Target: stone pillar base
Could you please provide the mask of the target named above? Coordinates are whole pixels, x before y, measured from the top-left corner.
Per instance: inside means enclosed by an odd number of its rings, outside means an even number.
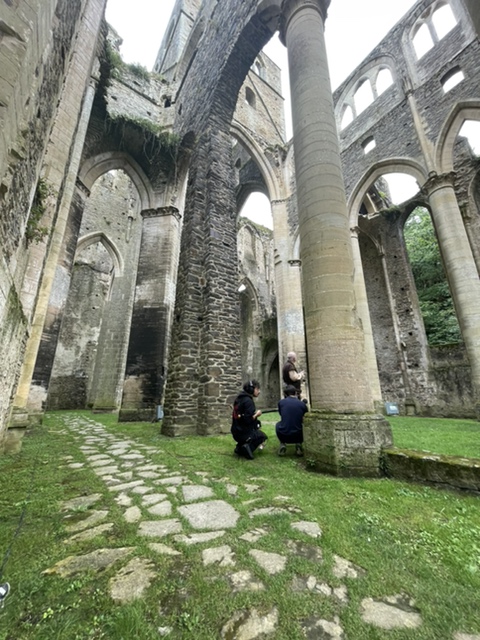
[[[121,409],[119,413],[118,420],[120,422],[150,422],[150,423],[155,421],[155,410],[152,408],[144,409],[146,408],[139,408],[135,409]]]
[[[377,477],[381,475],[381,455],[382,449],[392,446],[393,439],[390,425],[381,415],[335,414],[327,414],[316,411],[310,411],[304,418],[304,437],[305,459],[308,467],[317,471],[345,477],[353,476],[366,477]]]
[[[94,406],[92,409],[92,413],[95,414],[117,413],[118,411],[118,407],[114,406],[107,406],[101,407],[103,406]]]
[[[17,427],[9,426],[6,431],[5,437],[2,444],[2,453],[7,454],[16,454],[20,452],[22,447],[22,441],[25,434],[27,430],[26,426]]]

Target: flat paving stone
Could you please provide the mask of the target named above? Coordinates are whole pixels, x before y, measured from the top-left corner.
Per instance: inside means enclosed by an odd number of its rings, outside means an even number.
[[[213,500],[211,501],[191,504],[178,507],[179,512],[189,523],[194,529],[219,530],[231,528],[235,527],[240,514],[229,504],[222,500]]]
[[[250,543],[254,543],[258,541],[261,537],[265,536],[268,532],[266,529],[260,528],[256,528],[240,536],[239,539]]]
[[[182,526],[180,521],[176,519],[171,519],[169,520],[147,521],[141,522],[138,532],[139,535],[150,537],[163,537],[172,534],[178,533],[182,531]]]
[[[185,478],[186,477],[175,475],[177,476],[173,476],[160,479],[155,481],[155,484],[160,485],[179,485],[184,483],[189,480]]]
[[[412,629],[421,626],[422,622],[419,610],[414,607],[414,602],[404,595],[397,595],[386,597],[380,600],[369,598],[364,599],[361,604],[361,616],[364,621],[376,627],[388,630],[402,628]]]
[[[63,502],[61,507],[62,511],[73,511],[84,508],[88,508],[97,502],[102,498],[102,494],[96,493],[85,496],[80,496]]]
[[[152,542],[147,545],[152,549],[152,550],[159,554],[173,556],[178,556],[182,553],[164,544]]]
[[[147,511],[152,515],[162,517],[171,515],[172,511],[172,504],[168,501],[163,501],[148,508]]]
[[[142,480],[137,480],[129,482],[120,484],[120,485],[108,487],[110,491],[121,492],[133,489],[133,488],[144,485],[144,481]]]
[[[152,491],[152,487],[144,486],[145,485],[140,485],[132,489],[132,493],[140,495],[144,495]]]
[[[305,534],[313,538],[320,538],[322,534],[322,530],[316,522],[301,521],[295,522],[291,524],[292,528]]]
[[[233,592],[252,591],[260,591],[265,589],[265,585],[260,581],[253,576],[251,572],[247,570],[243,570],[230,575],[229,578],[230,584]]]
[[[108,510],[95,510],[90,512],[86,518],[80,521],[66,525],[66,530],[73,533],[81,531],[85,529],[93,526],[97,524],[103,520],[108,516]]]
[[[334,554],[334,565],[332,569],[332,572],[334,576],[340,579],[350,578],[355,579],[364,576],[366,573],[366,571],[360,567],[354,564],[348,560]]]
[[[135,523],[139,521],[141,519],[142,515],[141,509],[137,506],[130,506],[124,513],[124,518],[126,522],[131,523]]]
[[[200,544],[206,542],[219,538],[225,535],[226,532],[222,530],[222,531],[188,534],[190,535],[178,535],[174,536],[174,540],[182,543],[188,545]]]
[[[318,547],[312,544],[308,544],[300,541],[288,540],[286,544],[287,549],[293,554],[298,557],[301,557],[316,563],[316,564],[320,564],[323,560],[323,554],[321,548]]]
[[[153,471],[137,471],[137,475],[145,479],[155,479],[159,478],[159,474],[157,472]]]
[[[235,566],[235,555],[230,546],[225,545],[220,547],[206,549],[202,551],[202,555],[203,565],[206,566],[213,564],[217,564],[222,567],[227,566]]]
[[[209,487],[202,485],[182,485],[183,498],[186,502],[190,502],[201,499],[209,498],[214,496],[213,490]]]
[[[167,495],[163,493],[153,493],[155,494],[151,494],[145,495],[142,499],[142,505],[145,506],[150,506],[166,499]]]
[[[98,536],[102,535],[113,528],[114,524],[112,523],[106,523],[83,531],[72,536],[65,541],[68,545],[76,542],[91,540]]]
[[[127,565],[118,571],[116,575],[109,580],[109,592],[112,599],[117,602],[122,603],[129,603],[142,597],[145,591],[150,585],[156,574],[153,568],[153,563],[143,558],[134,558],[129,561]]]
[[[132,498],[126,494],[122,493],[120,494],[114,498],[116,503],[120,506],[125,507],[129,507],[132,503]]]
[[[110,458],[101,458],[103,459],[95,460],[90,462],[90,465],[92,468],[103,467],[113,464],[115,462],[114,459]]]
[[[284,571],[286,565],[287,559],[286,557],[279,554],[264,551],[255,549],[251,549],[249,553],[259,565],[263,569],[270,575],[275,575]]]
[[[114,465],[103,467],[98,467],[94,469],[94,472],[99,476],[104,476],[117,473],[119,471],[118,466]]]
[[[74,470],[83,468],[85,467],[85,463],[70,463],[67,465],[70,469],[74,469]]]
[[[225,488],[226,488],[227,493],[232,496],[236,496],[238,492],[238,486],[236,485],[230,484],[226,484]]]
[[[344,640],[345,637],[339,620],[337,617],[332,621],[327,620],[315,617],[312,617],[301,621],[300,625],[304,633],[306,638],[322,640]]]
[[[131,547],[124,547],[115,549],[103,548],[99,549],[87,554],[76,556],[70,556],[58,562],[52,567],[41,572],[46,575],[58,575],[62,577],[68,577],[75,574],[87,571],[101,571],[111,566],[116,562],[130,555],[135,550]]]
[[[258,612],[256,609],[239,611],[225,624],[221,631],[221,636],[222,640],[254,640],[272,635],[276,633],[279,617],[278,610],[276,607],[265,613]]]
[[[454,637],[453,635],[453,640],[480,640],[480,634],[471,634],[459,633],[455,633]]]

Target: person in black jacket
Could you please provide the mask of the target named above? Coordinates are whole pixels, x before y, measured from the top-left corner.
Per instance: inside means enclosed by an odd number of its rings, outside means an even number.
[[[285,389],[285,398],[279,401],[278,405],[278,409],[281,419],[276,425],[276,433],[281,445],[277,454],[283,457],[286,453],[286,444],[296,444],[296,454],[303,457],[303,421],[304,415],[308,410],[306,403],[298,399],[296,388],[292,385],[288,385]]]
[[[254,458],[253,452],[258,448],[263,449],[264,444],[267,439],[267,435],[260,429],[261,425],[258,419],[261,414],[261,410],[256,410],[254,399],[260,394],[260,384],[255,380],[249,380],[243,385],[243,389],[235,400],[232,415],[232,421],[231,432],[234,439],[237,443],[235,450],[236,454],[251,460]]]

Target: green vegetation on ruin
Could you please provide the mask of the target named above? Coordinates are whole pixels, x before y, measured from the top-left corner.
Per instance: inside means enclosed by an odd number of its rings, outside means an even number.
[[[392,480],[341,479],[308,472],[290,448],[286,457],[278,458],[274,426],[278,414],[263,414],[263,425],[270,437],[266,449],[251,462],[234,457],[230,436],[169,439],[160,435],[158,423],[117,424],[115,415],[82,414],[103,424],[114,436],[159,449],[151,455],[151,460],[199,481],[196,472],[208,472],[217,496],[233,503],[241,515],[235,531],[227,531],[221,542],[236,548],[238,566],[246,566],[268,586],[265,591],[233,594],[226,576],[229,568],[203,566],[199,559],[202,549],[216,544],[184,546],[180,558],[156,555],[136,535],[138,525],[126,523],[112,493],[88,465],[81,469],[68,468],[67,462],[86,461],[72,432],[65,428],[61,411],[47,414],[43,425],[27,432],[21,454],[0,457],[0,470],[2,475],[0,545],[1,557],[10,552],[0,581],[9,580],[12,590],[0,612],[0,640],[159,639],[159,627],[173,626],[168,640],[209,640],[220,637],[220,629],[233,612],[254,607],[263,612],[277,605],[281,614],[275,640],[300,640],[304,637],[294,621],[318,614],[330,619],[339,614],[346,637],[358,640],[447,640],[456,632],[480,633],[478,594],[480,590],[480,498]],[[108,583],[118,567],[95,574],[88,571],[69,578],[41,575],[44,570],[69,555],[85,553],[100,547],[136,546],[138,554],[153,561],[157,577],[142,599],[130,604],[114,604],[108,594]],[[254,546],[281,554],[286,540],[295,536],[290,527],[291,515],[249,518],[252,499],[255,507],[275,506],[277,496],[288,496],[288,503],[300,509],[297,519],[316,521],[324,531],[319,543],[325,560],[319,564],[299,557],[289,561],[283,573],[268,577],[248,556],[249,545],[238,545],[238,532],[264,526],[268,533]],[[114,529],[91,542],[66,544],[69,535],[60,506],[64,500],[93,493],[102,493],[101,508],[107,508]],[[363,622],[359,614],[361,599],[403,593],[414,599],[423,619],[421,628],[384,632]],[[333,555],[339,555],[366,569],[366,575],[356,580],[346,579],[349,602],[345,605],[317,594],[292,592],[291,585],[294,575],[313,575],[338,587],[340,580],[331,578]],[[391,420],[395,435],[406,447],[430,421],[396,417]],[[442,421],[437,421],[437,435],[447,436],[448,425],[460,427],[456,432],[476,436],[473,421]],[[227,494],[226,483],[239,486],[236,499]],[[262,489],[253,494],[246,492],[245,484],[258,484]],[[436,435],[427,429],[430,440]]]

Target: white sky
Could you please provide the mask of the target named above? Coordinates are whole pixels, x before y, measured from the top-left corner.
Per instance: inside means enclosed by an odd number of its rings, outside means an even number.
[[[336,88],[360,63],[414,4],[417,0],[331,0],[326,26],[325,34],[332,88]],[[107,20],[124,40],[121,49],[122,58],[128,63],[139,63],[151,70],[176,0],[108,0],[106,14]],[[283,93],[286,97],[286,115],[287,137],[291,135],[287,54],[285,47],[274,37],[264,50],[282,70]],[[272,228],[269,203],[262,194],[251,194],[241,214]],[[393,201],[397,203],[407,199],[417,191],[408,175],[389,181]],[[480,123],[470,123],[477,131],[478,140]],[[269,213],[265,215],[265,206]]]

